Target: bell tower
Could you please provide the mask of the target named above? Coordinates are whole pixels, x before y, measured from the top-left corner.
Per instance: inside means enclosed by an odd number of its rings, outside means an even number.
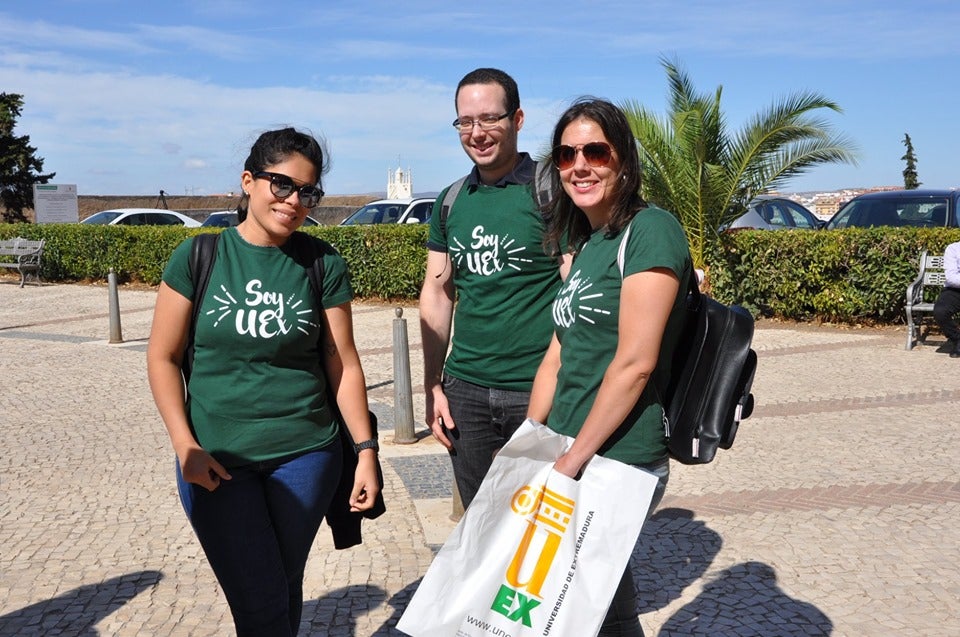
[[[396,199],[411,198],[413,193],[412,186],[412,179],[409,166],[406,173],[402,168],[398,167],[394,170],[388,170],[387,199]]]

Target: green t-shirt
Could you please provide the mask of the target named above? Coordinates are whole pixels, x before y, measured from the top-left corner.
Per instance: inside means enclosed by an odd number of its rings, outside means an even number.
[[[549,307],[561,285],[557,259],[548,254],[543,245],[544,221],[534,202],[531,185],[536,164],[525,153],[518,167],[499,184],[491,186],[480,184],[474,171],[458,195],[442,229],[439,212],[444,192],[437,200],[431,220],[428,248],[448,253],[453,266],[453,281],[458,297],[455,309],[451,351],[445,363],[445,372],[454,377],[485,387],[518,391],[530,391],[533,379],[552,335]]]
[[[618,260],[618,255],[624,230],[614,237],[607,237],[605,230],[597,230],[586,242],[575,258],[568,276],[553,305],[553,318],[561,349],[561,362],[553,404],[547,423],[556,432],[575,437],[580,430],[595,400],[604,375],[615,354],[619,335],[618,327],[622,281]],[[680,280],[680,289],[665,331],[655,372],[636,405],[598,452],[602,455],[630,464],[645,464],[665,458],[667,451],[663,420],[664,415],[657,388],[663,389],[683,320],[685,292],[691,266],[688,244],[682,228],[673,215],[659,208],[651,207],[640,210],[630,223],[630,233],[625,247],[623,277],[655,268],[669,268]]]
[[[335,440],[339,431],[325,400],[326,380],[318,344],[322,337],[319,311],[304,267],[296,263],[283,248],[259,247],[246,243],[234,227],[223,231],[217,245],[217,255],[197,321],[193,368],[188,389],[188,416],[199,444],[225,466],[234,467],[322,448]],[[327,309],[351,300],[352,294],[345,262],[338,254],[324,254],[323,306]],[[192,238],[178,245],[164,271],[163,282],[187,298],[194,297],[188,261]]]

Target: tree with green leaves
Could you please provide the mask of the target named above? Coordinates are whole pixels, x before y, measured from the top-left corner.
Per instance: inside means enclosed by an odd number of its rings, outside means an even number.
[[[661,117],[633,100],[622,104],[638,143],[643,169],[642,193],[645,199],[674,213],[685,228],[695,265],[703,268],[706,248],[719,238],[719,230],[745,212],[752,197],[777,188],[816,165],[837,162],[856,163],[856,151],[851,141],[831,133],[829,123],[813,114],[823,109],[842,113],[838,105],[817,93],[805,92],[783,98],[752,117],[741,130],[730,133],[721,106],[722,85],[712,94],[698,93],[687,75],[678,64],[663,58],[661,62],[667,73],[670,90],[667,113]]]
[[[56,173],[41,174],[43,167],[43,159],[35,155],[37,149],[29,144],[30,139],[28,135],[18,136],[14,135],[14,129],[23,107],[23,95],[0,93],[0,202],[3,208],[3,221],[10,222],[27,221],[23,211],[34,207],[33,185],[47,183]]]
[[[918,188],[922,184],[918,180],[918,174],[916,168],[916,159],[910,136],[906,132],[903,142],[906,148],[906,153],[900,158],[907,163],[902,173],[904,180],[904,189],[910,190]]]

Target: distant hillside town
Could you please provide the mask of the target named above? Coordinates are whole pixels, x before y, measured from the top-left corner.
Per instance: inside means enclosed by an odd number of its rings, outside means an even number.
[[[787,193],[771,192],[767,194],[776,194],[792,200],[804,206],[822,220],[829,220],[839,209],[844,203],[861,194],[869,192],[898,190],[902,189],[902,186],[881,186],[883,187],[843,189],[838,191],[818,192],[809,192]]]

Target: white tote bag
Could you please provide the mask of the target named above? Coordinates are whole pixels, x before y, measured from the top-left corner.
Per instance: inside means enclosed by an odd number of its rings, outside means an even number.
[[[553,464],[574,440],[528,419],[497,455],[476,496],[428,570],[396,627],[412,637],[582,637],[596,635],[639,535],[657,483],[655,475],[597,455],[587,465],[580,480],[571,479],[553,470]]]

